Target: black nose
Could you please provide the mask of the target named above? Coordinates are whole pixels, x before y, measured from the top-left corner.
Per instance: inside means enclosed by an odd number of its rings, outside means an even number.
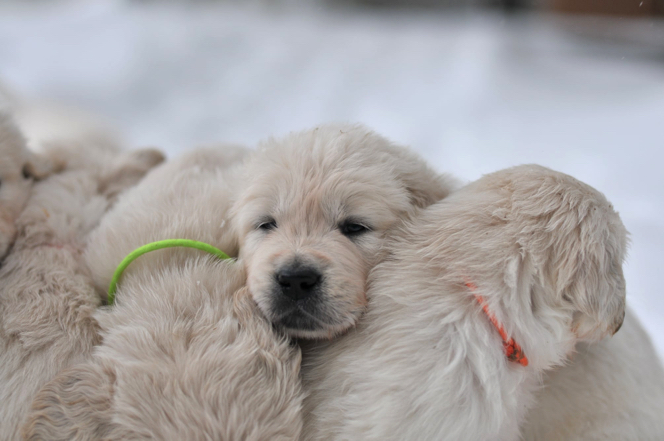
[[[292,300],[297,301],[307,297],[313,293],[321,280],[321,274],[317,271],[310,268],[299,268],[297,269],[284,269],[278,272],[276,276],[277,281],[280,285],[282,294]]]

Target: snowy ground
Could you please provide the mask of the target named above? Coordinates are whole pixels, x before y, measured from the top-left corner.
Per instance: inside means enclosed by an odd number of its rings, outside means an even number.
[[[88,108],[118,125],[131,143],[158,145],[174,154],[201,142],[228,141],[252,144],[264,137],[333,120],[361,121],[396,141],[413,146],[439,169],[470,181],[488,172],[520,163],[539,163],[573,175],[603,191],[619,210],[633,238],[626,270],[630,304],[635,308],[664,356],[664,300],[659,283],[664,245],[664,177],[664,50],[661,45],[636,45],[580,36],[583,26],[562,26],[554,18],[534,16],[508,19],[498,15],[430,12],[348,11],[310,7],[305,11],[227,3],[188,9],[171,3],[145,6],[110,0],[69,3],[0,3],[0,77],[23,94],[68,102]],[[649,28],[661,30],[662,23],[639,22],[631,24],[648,34]]]

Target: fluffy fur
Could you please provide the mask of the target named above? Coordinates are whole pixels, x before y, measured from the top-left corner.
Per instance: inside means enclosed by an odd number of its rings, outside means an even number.
[[[16,233],[15,221],[23,209],[28,199],[35,178],[44,178],[50,171],[50,164],[46,159],[35,155],[28,150],[25,139],[8,115],[0,112],[0,246],[0,261],[5,256],[14,240]]]
[[[94,148],[90,147],[85,151],[89,157],[84,162],[90,167],[80,168],[73,167],[34,185],[26,207],[16,221],[17,235],[15,244],[0,270],[0,421],[0,439],[9,440],[18,439],[20,426],[37,391],[61,370],[85,358],[99,339],[97,335],[98,327],[92,315],[99,302],[81,257],[82,248],[89,232],[95,226],[108,207],[113,196],[122,188],[133,185],[148,170],[164,159],[161,153],[151,150],[116,154],[114,158],[96,154]],[[68,153],[80,158],[82,152],[74,149]],[[58,154],[63,159],[66,151],[61,149]]]
[[[140,246],[153,241],[176,238],[198,240],[217,246],[231,256],[237,256],[237,240],[228,217],[232,194],[230,189],[237,177],[241,163],[249,150],[238,146],[221,146],[194,150],[162,166],[146,176],[139,186],[123,195],[114,208],[102,221],[99,227],[92,235],[85,253],[85,257],[99,293],[104,300],[114,271],[123,258]],[[124,274],[128,276],[135,272],[150,272],[170,265],[173,258],[177,266],[187,257],[200,255],[200,251],[184,249],[171,249],[147,254],[131,264]]]
[[[120,282],[115,305],[97,313],[103,341],[91,360],[64,372],[42,390],[34,402],[24,434],[30,440],[94,440],[99,439],[222,440],[296,440],[301,432],[300,352],[283,337],[275,334],[269,322],[263,318],[244,286],[245,278],[242,262],[219,262],[197,250],[169,249],[148,253],[130,265]],[[104,290],[115,267],[128,252],[150,241],[169,238],[189,238],[210,243],[232,254],[236,252],[236,241],[226,220],[229,204],[228,176],[233,174],[227,165],[243,154],[240,149],[197,151],[154,172],[132,191],[123,196],[92,237],[86,255],[92,265],[96,284]]]
[[[565,362],[578,340],[593,341],[616,331],[624,319],[625,287],[621,267],[626,245],[626,231],[612,207],[600,193],[570,177],[538,166],[522,166],[488,175],[426,209],[400,231],[388,243],[389,257],[371,272],[368,311],[356,328],[333,342],[314,344],[305,355],[303,374],[306,393],[304,440],[519,440],[519,429],[544,371]],[[530,364],[525,367],[507,360],[499,335],[464,282],[472,280],[493,313],[524,350]]]
[[[331,125],[292,134],[280,140],[270,139],[248,160],[244,173],[251,178],[242,190],[234,207],[232,217],[240,242],[240,256],[247,263],[248,286],[259,307],[270,320],[293,336],[308,338],[330,338],[354,325],[366,306],[366,279],[369,272],[382,258],[381,248],[389,231],[417,208],[426,206],[446,196],[452,186],[449,180],[434,173],[423,160],[407,149],[393,145],[385,139],[361,126]],[[293,294],[290,282],[280,280],[287,275],[312,280],[301,283],[297,280],[292,284],[306,288]]]
[[[545,440],[550,441],[660,441],[664,439],[664,420],[661,415],[664,408],[664,370],[650,341],[635,315],[628,309],[623,326],[616,335],[595,344],[580,343],[577,347],[577,351],[566,366],[547,373],[544,380],[544,388],[536,394],[536,404],[527,416],[522,438],[527,441]]]

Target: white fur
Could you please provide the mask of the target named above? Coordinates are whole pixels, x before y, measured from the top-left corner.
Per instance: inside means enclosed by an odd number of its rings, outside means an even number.
[[[388,245],[389,256],[371,272],[368,311],[356,328],[330,343],[313,343],[305,355],[303,378],[307,395],[304,440],[519,440],[519,426],[532,403],[543,372],[564,362],[578,340],[594,341],[617,330],[624,316],[625,288],[621,268],[626,246],[626,232],[616,213],[600,193],[570,177],[538,166],[522,166],[488,175],[426,209],[400,231]],[[469,279],[476,284],[494,314],[525,351],[530,363],[527,367],[506,360],[501,339],[464,282]]]
[[[28,199],[35,178],[44,178],[50,171],[50,165],[45,159],[31,153],[27,148],[25,139],[13,122],[8,114],[0,112],[0,261],[5,256],[14,240],[16,233],[15,221],[23,209]]]
[[[238,167],[248,150],[237,146],[221,146],[217,148],[197,149],[156,169],[143,180],[139,187],[124,195],[92,235],[85,256],[100,294],[105,297],[113,272],[124,257],[137,248],[150,242],[167,239],[189,239],[206,242],[221,249],[231,256],[237,256],[237,240],[232,230],[228,212],[230,203],[232,182],[237,179]],[[147,254],[136,261],[126,270],[125,277],[130,277],[133,272],[140,272],[164,266],[173,255],[179,263],[181,257],[200,255],[200,251],[185,249],[169,249]]]
[[[659,441],[664,439],[664,420],[661,415],[664,408],[664,371],[650,340],[634,314],[628,308],[623,326],[617,334],[594,344],[580,343],[567,365],[547,373],[544,378],[544,388],[536,394],[536,404],[528,414],[523,430],[523,439],[527,441],[545,440],[550,441]]]
[[[115,305],[97,313],[103,341],[91,360],[62,373],[38,394],[24,434],[28,440],[148,439],[175,440],[244,439],[249,440],[296,440],[301,431],[300,352],[277,334],[259,312],[244,286],[245,278],[242,262],[220,262],[196,249],[167,249],[146,254],[130,265],[120,281]],[[127,253],[144,244],[158,239],[185,238],[207,242],[233,255],[236,251],[236,239],[227,220],[230,194],[228,181],[233,164],[243,152],[232,148],[224,150],[199,150],[166,165],[152,173],[135,189],[123,196],[92,236],[85,257],[89,260],[97,286],[104,291],[116,266]]]
[[[83,246],[88,234],[97,224],[121,186],[131,186],[140,175],[136,172],[142,168],[142,174],[164,158],[156,151],[136,151],[110,158],[97,156],[93,149],[87,149],[88,158],[85,162],[91,167],[67,170],[36,184],[24,210],[16,221],[17,235],[16,242],[0,270],[0,422],[0,440],[18,440],[20,426],[36,392],[62,369],[85,358],[99,341],[97,324],[92,316],[99,302],[81,256]],[[79,156],[80,152],[74,150],[68,153]],[[66,151],[61,149],[58,153],[62,158]],[[97,163],[95,158],[106,161]]]
[[[364,127],[355,125],[325,125],[314,129],[290,134],[282,139],[269,139],[247,161],[244,173],[249,179],[239,194],[231,215],[240,241],[240,255],[247,265],[248,286],[256,302],[267,317],[291,335],[306,338],[329,338],[353,326],[364,309],[366,302],[366,278],[369,271],[381,258],[381,248],[389,231],[417,208],[426,206],[446,196],[452,187],[449,179],[438,175],[410,150],[395,145]],[[292,267],[308,267],[321,275],[321,282],[307,299],[295,302],[285,296],[275,278],[279,272]],[[355,238],[344,235],[341,227],[347,220],[364,225],[369,229]],[[259,227],[267,220],[273,220],[276,226],[269,231]]]

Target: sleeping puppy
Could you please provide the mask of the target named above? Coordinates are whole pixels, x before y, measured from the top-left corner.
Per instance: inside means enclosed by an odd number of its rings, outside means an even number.
[[[31,153],[27,148],[25,139],[8,115],[0,112],[0,261],[5,256],[14,240],[16,233],[15,221],[23,209],[28,199],[32,185],[37,178],[44,178],[50,171],[50,166],[47,160]]]
[[[578,341],[595,341],[618,330],[625,312],[625,285],[621,267],[626,248],[626,232],[616,212],[599,192],[568,176],[537,166],[521,166],[488,175],[429,207],[393,235],[387,247],[390,255],[370,273],[368,311],[354,330],[334,341],[311,345],[302,374],[306,393],[304,440],[518,440],[520,426],[537,390],[543,371],[564,363]]]
[[[577,345],[576,351],[567,365],[547,373],[544,378],[544,387],[536,395],[536,403],[528,414],[523,430],[523,439],[527,441],[545,440],[550,441],[660,441],[664,439],[664,420],[661,413],[664,408],[664,369],[650,340],[634,313],[628,308],[621,331],[614,336],[593,344],[583,343]]]
[[[232,212],[233,225],[239,238],[240,256],[246,263],[249,289],[263,313],[275,324],[292,336],[306,338],[331,338],[353,326],[364,309],[366,302],[366,279],[369,272],[381,259],[381,249],[389,230],[418,208],[426,206],[445,197],[452,187],[448,178],[439,176],[411,151],[395,145],[363,127],[354,125],[330,125],[289,135],[279,140],[269,139],[247,161],[244,172],[250,178],[241,190]]]
[[[157,439],[162,440],[297,440],[301,431],[300,350],[290,346],[285,337],[274,332],[270,323],[263,317],[245,288],[246,278],[241,261],[219,261],[198,250],[184,249],[164,249],[143,255],[128,267],[120,281],[115,304],[96,313],[103,341],[90,360],[63,372],[40,392],[34,402],[23,434],[27,440]],[[85,256],[90,265],[97,286],[105,291],[116,266],[131,251],[150,242],[163,239],[183,238],[206,242],[232,255],[237,253],[236,239],[226,221],[230,204],[229,177],[234,176],[233,165],[244,153],[241,149],[228,148],[194,151],[156,170],[134,189],[122,196],[91,237]]]
[[[84,162],[89,166],[84,168],[69,168],[33,185],[26,206],[15,222],[17,233],[16,240],[0,271],[0,422],[0,440],[18,440],[20,426],[37,391],[61,370],[87,357],[93,346],[99,342],[97,325],[92,315],[99,303],[84,262],[81,258],[82,247],[91,229],[96,226],[120,188],[135,184],[139,177],[164,159],[160,152],[152,150],[141,150],[110,156],[98,154],[91,145],[83,151],[75,149],[69,152],[77,158],[72,164],[81,160],[80,154],[90,155]],[[65,159],[65,150],[60,148],[58,156]]]

